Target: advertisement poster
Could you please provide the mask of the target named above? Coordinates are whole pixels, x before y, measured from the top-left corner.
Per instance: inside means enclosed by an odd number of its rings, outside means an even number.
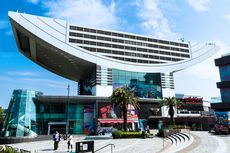
[[[137,112],[134,107],[130,104],[128,106],[128,110],[127,115],[128,119],[138,119],[138,115]]]
[[[85,106],[84,107],[84,133],[87,134],[93,134],[95,130],[94,123],[94,119],[93,115],[94,117],[94,113],[93,106],[91,105],[87,105]]]
[[[117,118],[117,116],[111,104],[103,106],[102,105],[99,109],[100,114],[100,118],[104,119],[109,118]]]
[[[215,111],[215,114],[217,118],[218,122],[220,122],[222,124],[228,124],[230,121],[230,112],[228,111],[223,112],[217,111]]]

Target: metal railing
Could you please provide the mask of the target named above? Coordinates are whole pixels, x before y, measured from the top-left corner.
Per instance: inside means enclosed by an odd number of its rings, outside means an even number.
[[[113,144],[108,144],[94,151],[96,153],[96,152],[101,150],[109,146],[111,146],[111,153],[113,153],[113,148],[115,148],[115,145]]]

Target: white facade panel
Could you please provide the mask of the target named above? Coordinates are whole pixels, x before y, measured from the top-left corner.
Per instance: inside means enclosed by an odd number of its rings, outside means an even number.
[[[175,97],[175,93],[174,89],[162,89],[162,97],[166,98],[167,97]]]
[[[110,85],[97,85],[93,87],[92,88],[92,92],[94,96],[108,97],[112,95],[113,89],[114,88]]]
[[[38,19],[37,16],[30,15],[26,14],[22,14],[13,12],[9,12],[9,17],[16,22],[32,33],[36,36],[56,47],[62,51],[70,54],[77,57],[89,62],[94,63],[98,65],[107,67],[112,68],[135,72],[149,72],[153,73],[166,72],[172,72],[181,70],[191,66],[200,62],[206,59],[218,51],[219,47],[214,44],[204,44],[196,50],[193,50],[193,45],[191,49],[194,53],[193,56],[196,56],[193,58],[172,63],[156,64],[150,64],[136,63],[126,62],[119,60],[109,58],[86,50],[79,47],[70,45],[64,41],[66,41],[65,36],[59,35],[57,31],[50,29],[51,25],[42,24]],[[201,52],[198,57],[196,52]],[[41,24],[41,27],[36,25]],[[53,24],[57,24],[55,21]]]
[[[57,31],[63,35],[66,35],[66,26],[64,27],[53,19],[48,18],[44,17],[36,17],[39,19],[43,21],[46,25],[50,26],[53,30]]]

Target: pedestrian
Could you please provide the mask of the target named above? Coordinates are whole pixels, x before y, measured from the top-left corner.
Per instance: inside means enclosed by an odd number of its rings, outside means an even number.
[[[57,150],[58,148],[58,143],[60,142],[61,138],[61,136],[58,132],[57,130],[54,136],[54,150]]]
[[[71,152],[72,152],[73,146],[73,136],[70,134],[68,134],[67,142],[68,146],[68,151],[67,151],[68,153],[70,148],[71,148]]]

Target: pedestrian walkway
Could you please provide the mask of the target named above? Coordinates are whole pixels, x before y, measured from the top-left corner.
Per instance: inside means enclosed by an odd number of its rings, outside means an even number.
[[[228,144],[230,144],[230,136],[225,136],[213,135],[207,132],[197,132],[192,131],[190,136],[190,140],[179,136],[174,135],[173,141],[168,138],[164,138],[166,139],[156,137],[152,138],[142,139],[118,139],[96,140],[94,141],[95,145],[95,150],[96,150],[108,144],[114,144],[115,148],[113,149],[113,153],[171,153],[175,152],[180,153],[198,153],[196,152],[203,153],[229,153],[230,147]],[[53,151],[53,140],[45,140],[47,141],[27,142],[28,143],[11,144],[13,147],[39,153],[67,153],[67,141],[63,140],[59,143],[59,148],[57,151]],[[97,152],[98,153],[111,153],[111,148],[109,147],[104,149]],[[74,142],[83,141],[84,137],[74,136]],[[189,133],[186,134],[189,136]],[[75,151],[75,144],[74,149]]]

